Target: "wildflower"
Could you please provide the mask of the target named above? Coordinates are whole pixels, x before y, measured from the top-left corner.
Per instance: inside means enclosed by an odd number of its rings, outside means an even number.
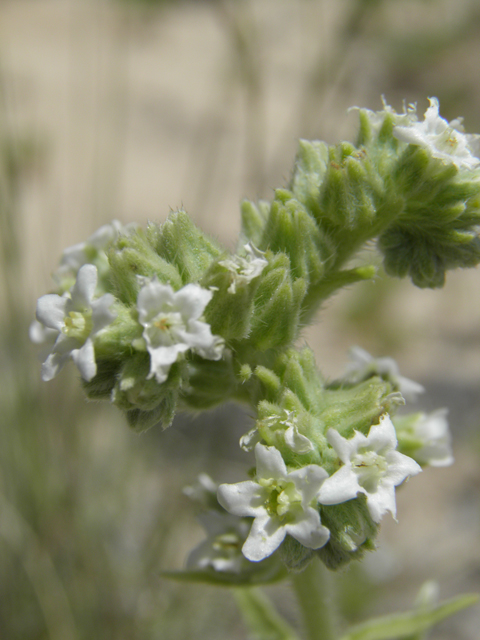
[[[395,425],[397,431],[400,448],[407,447],[407,451],[420,465],[439,467],[451,465],[454,461],[451,446],[451,438],[447,418],[447,409],[440,409],[429,414],[419,413],[398,418],[398,426],[396,420]]]
[[[366,495],[368,510],[373,520],[378,523],[386,511],[390,511],[394,518],[396,514],[395,487],[407,478],[420,472],[421,468],[413,459],[396,451],[397,441],[395,430],[388,414],[384,414],[377,425],[371,427],[368,436],[356,431],[351,439],[344,439],[334,428],[327,431],[327,440],[334,449],[343,464],[337,471],[324,482],[320,489],[318,499],[320,503],[328,505],[341,503],[353,499],[359,492]]]
[[[217,264],[229,270],[231,274],[231,283],[228,289],[229,293],[236,294],[237,285],[246,285],[261,274],[268,262],[264,257],[264,253],[255,248],[250,242],[244,245],[247,254],[246,258],[238,256],[221,261]]]
[[[321,523],[317,505],[317,495],[321,485],[329,475],[319,465],[311,465],[289,472],[280,453],[276,448],[257,444],[255,450],[257,466],[256,479],[235,484],[222,484],[218,490],[218,500],[225,509],[234,515],[254,518],[250,532],[242,548],[243,556],[252,561],[259,561],[271,555],[282,543],[287,533],[307,548],[318,549],[327,543],[330,533]]]
[[[289,411],[285,408],[285,413],[286,415],[284,420],[280,421],[281,424],[287,427],[287,428],[284,434],[285,443],[294,453],[303,454],[308,453],[314,450],[314,447],[311,441],[305,436],[298,431],[297,419],[294,411]]]
[[[374,358],[366,351],[356,346],[351,348],[350,355],[351,360],[347,366],[345,376],[346,380],[351,383],[357,384],[367,379],[372,376],[377,375],[392,384],[392,386],[402,394],[406,400],[412,401],[416,400],[418,394],[423,393],[424,389],[422,385],[401,375],[397,363],[390,357]]]
[[[191,551],[186,564],[188,570],[206,569],[210,567],[219,572],[241,573],[247,561],[240,551],[249,531],[250,523],[247,519],[234,516],[223,511],[213,510],[197,515],[207,534],[207,538]]]
[[[61,296],[54,294],[43,295],[38,301],[36,314],[37,319],[45,328],[46,335],[48,328],[57,332],[57,337],[54,343],[50,354],[42,365],[42,377],[44,381],[53,379],[71,356],[83,377],[87,382],[96,375],[96,366],[93,339],[97,333],[113,321],[116,316],[110,309],[114,301],[114,297],[110,294],[106,294],[97,299],[93,299],[98,277],[96,266],[88,264],[82,266],[78,272],[77,279],[69,294]]]
[[[210,325],[199,320],[205,308],[213,296],[212,292],[195,284],[189,284],[175,292],[170,285],[161,283],[155,279],[146,283],[139,292],[137,304],[140,324],[144,327],[143,334],[151,360],[150,372],[148,378],[155,376],[157,382],[162,383],[167,379],[169,370],[180,354],[192,350],[204,358],[217,361],[221,358],[224,344],[220,337],[212,335]]]
[[[310,439],[309,439],[298,431],[298,420],[294,411],[288,411],[288,409],[284,409],[285,416],[283,420],[279,419],[281,416],[273,415],[268,417],[263,420],[264,424],[274,431],[276,438],[281,437],[287,447],[296,453],[301,454],[305,454],[314,450],[314,446]],[[253,450],[256,444],[261,441],[261,436],[256,426],[240,438],[240,447],[247,452]]]
[[[438,98],[429,98],[430,105],[424,115],[424,122],[419,122],[412,119],[408,124],[394,126],[393,135],[399,140],[410,144],[417,145],[428,151],[433,157],[441,160],[446,164],[453,164],[459,169],[476,169],[480,164],[479,152],[480,148],[480,135],[465,134],[462,124],[462,119],[458,118],[449,122],[439,116],[439,103]]]
[[[64,250],[58,268],[53,274],[53,279],[62,289],[66,289],[66,284],[75,278],[81,266],[87,263],[95,263],[101,274],[108,269],[108,261],[105,250],[110,243],[117,239],[120,234],[127,231],[136,225],[130,224],[125,227],[117,220],[113,220],[112,222],[102,226],[96,231],[84,242],[78,243]]]

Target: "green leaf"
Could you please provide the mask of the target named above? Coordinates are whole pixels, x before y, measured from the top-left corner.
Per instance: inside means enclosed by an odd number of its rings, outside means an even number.
[[[426,631],[436,624],[460,611],[477,603],[479,599],[479,594],[465,594],[446,601],[434,607],[428,611],[415,611],[399,614],[394,614],[374,619],[353,627],[339,640],[390,640],[403,638]]]
[[[288,573],[285,567],[276,556],[267,559],[259,563],[250,563],[251,567],[240,572],[216,571],[211,566],[200,570],[182,571],[170,571],[162,572],[161,576],[165,578],[181,582],[187,582],[200,583],[224,587],[250,587],[260,585],[271,584],[283,580],[287,577]]]

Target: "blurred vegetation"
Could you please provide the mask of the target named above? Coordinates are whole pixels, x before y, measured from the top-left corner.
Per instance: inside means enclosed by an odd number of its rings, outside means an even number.
[[[3,640],[76,640],[86,638],[142,640],[168,638],[209,640],[246,637],[230,593],[203,587],[171,584],[161,579],[160,571],[180,567],[188,551],[202,536],[181,489],[205,469],[219,480],[224,469],[241,463],[236,450],[239,435],[245,431],[245,416],[230,408],[195,419],[180,419],[167,433],[153,430],[138,438],[109,405],[86,405],[72,367],[49,385],[42,383],[34,347],[27,341],[35,300],[27,299],[30,262],[22,238],[28,221],[23,206],[33,181],[41,182],[48,171],[50,141],[13,125],[5,96],[9,80],[0,74],[0,636]],[[301,71],[305,80],[289,107],[292,114],[283,133],[278,133],[278,149],[268,150],[265,132],[269,120],[266,101],[269,39],[261,27],[274,17],[275,3],[218,0],[207,4],[224,32],[230,56],[223,95],[227,109],[239,86],[245,94],[245,176],[246,193],[262,193],[272,185],[272,167],[276,170],[284,163],[280,137],[319,136],[326,134],[323,122],[341,90],[347,104],[384,92],[391,103],[398,106],[400,98],[410,100],[432,94],[439,97],[445,117],[467,116],[469,131],[480,130],[480,97],[477,85],[477,64],[465,64],[478,58],[480,9],[475,1],[462,3],[462,11],[456,11],[456,0],[345,0],[328,55],[321,41],[308,44],[312,52]],[[401,318],[387,323],[383,312],[397,287],[381,279],[375,288],[359,288],[337,319],[346,332],[364,335],[371,350],[385,351],[390,345],[399,350],[404,337]],[[214,123],[207,130],[202,152],[209,162],[200,162],[192,140],[192,167],[202,175],[197,184],[200,216],[208,214],[200,206],[218,186],[219,167],[225,162],[225,131]],[[339,577],[346,617],[356,621],[374,606],[368,597],[352,600],[352,586],[369,584],[362,594],[373,593],[375,581],[356,567]],[[132,39],[137,18],[128,5],[150,5],[154,21],[157,9],[186,12],[190,3],[172,0],[119,0],[121,33]],[[297,0],[303,21],[322,15],[311,8],[328,0]],[[285,588],[271,590],[292,621],[296,611]],[[398,11],[410,11],[412,29],[395,30]],[[358,55],[363,61],[362,91],[357,91],[358,67],[346,63]],[[43,256],[49,254],[49,246],[42,247]],[[383,585],[375,593],[385,596]],[[86,238],[96,227],[85,229]],[[375,308],[375,326],[370,309]]]

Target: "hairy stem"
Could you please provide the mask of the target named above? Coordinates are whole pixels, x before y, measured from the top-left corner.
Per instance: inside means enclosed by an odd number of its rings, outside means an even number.
[[[337,637],[335,619],[335,609],[326,569],[322,566],[318,560],[313,560],[302,573],[292,573],[292,582],[303,617],[306,636],[306,640],[333,640]]]

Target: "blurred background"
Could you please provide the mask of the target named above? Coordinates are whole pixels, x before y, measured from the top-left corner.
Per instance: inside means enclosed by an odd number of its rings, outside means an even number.
[[[382,94],[399,111],[403,101],[417,102],[420,115],[428,107],[427,96],[438,96],[444,118],[464,117],[468,132],[480,131],[480,2],[474,0],[1,0],[0,5],[0,436],[0,638],[8,640],[244,639],[248,636],[228,590],[167,582],[160,571],[181,568],[190,549],[204,537],[182,488],[204,470],[218,481],[240,479],[248,462],[236,444],[251,423],[239,408],[228,407],[197,417],[180,416],[166,433],[155,428],[140,436],[130,432],[121,414],[108,405],[85,403],[72,365],[51,383],[41,383],[36,350],[27,337],[37,298],[51,288],[50,276],[63,249],[84,239],[113,217],[125,222],[163,221],[170,210],[184,206],[197,224],[233,250],[239,229],[239,200],[272,197],[272,190],[288,182],[299,136],[335,142],[355,135],[356,116],[346,111],[352,104],[380,110]],[[371,614],[408,608],[425,579],[437,579],[444,597],[480,588],[480,438],[480,325],[479,272],[450,273],[443,291],[418,291],[409,283],[380,278],[336,296],[304,336],[316,353],[318,364],[326,376],[337,376],[346,364],[348,347],[356,343],[377,356],[395,356],[404,375],[422,383],[428,390],[418,408],[449,407],[456,463],[452,468],[427,470],[398,492],[398,524],[386,518],[376,555],[334,577],[346,618],[354,622]],[[479,608],[441,624],[431,636],[438,640],[478,638]],[[298,614],[287,586],[266,589],[295,626]]]

